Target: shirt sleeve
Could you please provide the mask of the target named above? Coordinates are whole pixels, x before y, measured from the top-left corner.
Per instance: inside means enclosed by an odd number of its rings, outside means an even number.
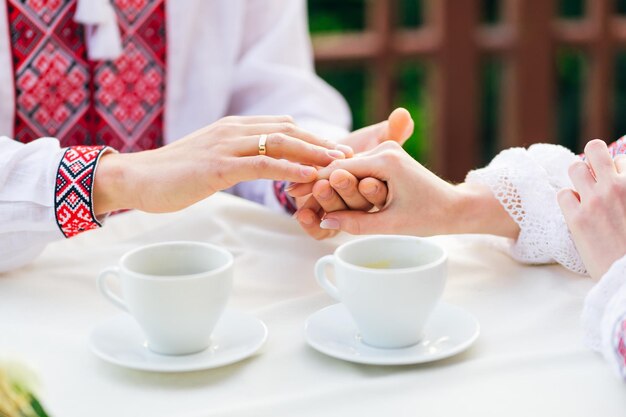
[[[576,249],[556,197],[558,191],[563,188],[573,188],[568,175],[569,166],[580,158],[560,145],[536,144],[527,149],[513,148],[503,151],[493,159],[491,163],[484,168],[470,172],[465,180],[469,183],[476,183],[488,186],[505,209],[521,229],[517,240],[510,245],[510,254],[520,262],[537,264],[557,262],[571,270],[583,274],[586,270]]]
[[[588,294],[585,299],[583,311],[581,317],[585,344],[590,348],[602,354],[616,374],[626,380],[626,255],[621,259],[617,260]]]
[[[312,49],[307,26],[306,4],[305,0],[250,0],[246,7],[244,27],[247,28],[237,62],[235,80],[228,113],[244,115],[273,114],[288,114],[293,116],[298,125],[326,139],[337,140],[347,135],[351,120],[348,107],[342,96],[315,74]],[[277,199],[276,186],[270,181],[261,180],[242,183],[230,189],[235,194],[279,210],[287,210],[283,200]]]
[[[60,148],[58,140],[51,138],[42,138],[27,144],[23,144],[6,137],[0,137],[0,272],[10,270],[26,264],[38,255],[50,241],[73,236],[81,231],[99,227],[99,223],[93,214],[91,194],[95,169],[100,156],[110,148],[102,147],[84,147]]]

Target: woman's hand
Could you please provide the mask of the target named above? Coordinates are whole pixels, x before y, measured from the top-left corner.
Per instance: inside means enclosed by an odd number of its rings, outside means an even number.
[[[173,143],[158,149],[130,154],[108,154],[103,156],[98,166],[94,183],[94,210],[96,215],[120,209],[129,208],[152,212],[166,212],[179,210],[207,197],[215,192],[229,188],[239,182],[263,178],[299,182],[311,182],[317,178],[316,166],[324,166],[353,152],[350,148],[317,137],[298,128],[289,116],[233,117],[224,118]],[[259,139],[262,134],[267,134],[266,155],[259,155]]]
[[[607,145],[602,140],[593,140],[586,145],[585,150],[587,162],[582,161],[576,162],[569,167],[569,175],[576,191],[569,189],[560,190],[557,197],[577,249],[591,277],[597,280],[603,276],[614,262],[626,254],[626,156],[618,156],[613,160],[607,149]]]
[[[374,178],[385,183],[388,189],[387,202],[380,211],[369,213],[361,211],[337,211],[326,214],[321,227],[332,230],[342,230],[352,234],[365,234],[386,233],[420,235],[429,235],[451,233],[488,233],[515,238],[520,230],[488,188],[469,184],[453,185],[441,179],[421,165],[405,152],[397,142],[385,142],[373,150],[346,160],[335,161],[318,172],[320,179],[327,179],[344,169],[363,183],[365,178]]]

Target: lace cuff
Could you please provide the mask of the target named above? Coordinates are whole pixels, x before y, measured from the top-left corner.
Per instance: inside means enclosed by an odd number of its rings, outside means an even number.
[[[67,149],[63,155],[57,171],[55,194],[55,213],[58,226],[65,237],[69,238],[85,231],[101,227],[101,223],[97,219],[93,211],[93,184],[97,165],[101,156],[112,148],[101,146],[75,146]]]
[[[526,263],[546,263],[557,262],[574,272],[585,273],[585,268],[576,249],[558,204],[556,194],[559,189],[572,186],[567,173],[569,165],[579,157],[565,148],[557,145],[540,144],[532,146],[528,149],[514,148],[506,150],[497,155],[487,167],[469,172],[465,182],[482,184],[488,186],[492,192],[520,228],[520,235],[511,248],[511,254],[516,260]]]

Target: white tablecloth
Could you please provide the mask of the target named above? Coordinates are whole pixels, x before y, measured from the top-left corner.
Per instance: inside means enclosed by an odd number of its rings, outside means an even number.
[[[182,212],[162,216],[131,212],[112,217],[103,229],[50,245],[41,257],[24,269],[0,275],[0,354],[16,354],[28,361],[40,374],[43,384],[43,400],[53,417],[142,416],[405,416],[626,416],[626,386],[617,379],[599,356],[582,347],[579,317],[583,299],[592,284],[589,279],[571,274],[558,266],[529,267],[518,264],[499,251],[473,237],[437,237],[449,251],[449,277],[443,300],[461,306],[475,315],[481,323],[481,334],[475,345],[462,355],[426,365],[391,367],[357,365],[324,356],[305,345],[302,325],[309,315],[333,302],[315,283],[312,267],[317,258],[332,251],[346,236],[318,243],[302,233],[293,219],[228,195],[217,195]],[[132,371],[105,363],[90,352],[87,339],[92,325],[119,312],[99,294],[94,281],[100,269],[115,263],[123,253],[142,244],[180,239],[210,241],[224,246],[236,255],[235,288],[229,307],[254,313],[269,326],[269,340],[259,355],[234,365],[202,372],[167,374]]]

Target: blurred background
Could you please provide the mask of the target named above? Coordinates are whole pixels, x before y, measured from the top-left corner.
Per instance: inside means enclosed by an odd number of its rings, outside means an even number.
[[[626,132],[626,94],[626,53],[619,48],[626,43],[626,0],[308,0],[309,24],[314,42],[317,72],[347,98],[352,111],[354,129],[382,120],[395,106],[403,106],[411,112],[416,122],[415,132],[405,147],[415,158],[448,179],[460,181],[469,169],[486,164],[500,149],[512,146],[527,146],[536,142],[559,143],[579,153],[588,139],[599,137],[611,143]]]

